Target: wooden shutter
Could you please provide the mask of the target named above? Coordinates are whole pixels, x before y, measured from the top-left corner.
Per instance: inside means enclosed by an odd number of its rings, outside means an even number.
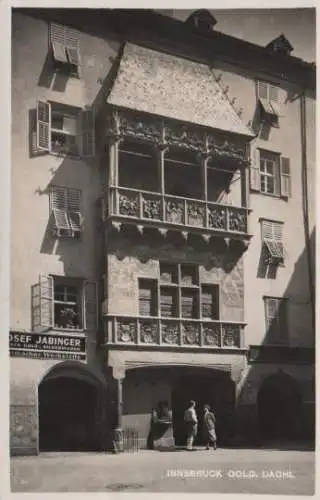
[[[257,90],[257,95],[258,99],[263,99],[267,100],[269,99],[268,90],[268,83],[262,81],[258,81],[256,82]]]
[[[69,220],[68,215],[68,205],[67,188],[59,186],[51,186],[50,191],[50,206],[52,215],[52,219],[53,229],[58,232],[59,236],[61,230],[64,232],[69,232],[70,228]]]
[[[67,213],[69,220],[70,227],[74,231],[81,231],[81,190],[69,188],[67,190]]]
[[[32,286],[32,329],[35,331],[43,331],[53,327],[53,278],[49,276],[44,276],[40,274],[38,283]]]
[[[84,300],[83,299],[84,307],[84,329],[88,331],[96,331],[98,324],[98,310],[97,312],[98,304],[98,284],[95,282],[86,281],[84,284],[83,294]]]
[[[251,190],[260,192],[261,188],[260,181],[260,152],[258,148],[255,152],[255,156],[252,160],[252,163],[250,167],[250,186]]]
[[[50,103],[43,101],[38,101],[37,104],[37,149],[38,149],[50,152],[51,148],[51,107]]]
[[[94,127],[95,129],[94,116],[94,110],[83,110],[80,115],[81,123],[82,147],[82,157],[93,157],[95,154],[95,134]]]
[[[54,59],[59,62],[72,64],[78,67],[79,61],[80,35],[78,31],[72,29],[66,26],[60,25],[56,23],[51,23],[50,28],[50,41],[53,52]]]
[[[273,298],[268,298],[270,297],[266,298],[265,299],[265,307],[266,325],[266,329],[270,334],[274,334],[275,331],[277,331],[278,325],[278,315],[279,303],[279,299]]]
[[[280,164],[280,176],[281,196],[284,197],[291,197],[291,178],[290,163],[290,159],[286,157],[281,157]]]

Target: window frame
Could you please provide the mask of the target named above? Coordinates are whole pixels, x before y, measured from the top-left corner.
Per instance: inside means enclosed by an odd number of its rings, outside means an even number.
[[[80,77],[79,71],[80,67],[80,32],[67,26],[52,22],[49,25],[49,47],[56,70],[65,70],[68,72],[68,76],[78,78]]]
[[[49,154],[61,157],[66,157],[74,159],[85,158],[91,158],[95,156],[95,114],[93,109],[80,108],[49,100],[38,100],[36,108],[36,118],[35,129],[30,132],[35,134],[35,141],[31,140],[31,144],[35,143],[35,151],[32,151],[33,156],[35,152],[45,152]],[[60,135],[66,138],[74,137],[75,151],[67,150],[63,150],[63,146],[58,150],[54,151],[53,144],[52,134]],[[53,118],[53,113],[64,118],[73,118],[75,121],[75,134],[71,133],[67,130],[58,128],[52,126]]]
[[[155,300],[156,306],[156,316],[145,316],[169,320],[177,320],[192,321],[196,320],[203,321],[219,321],[221,316],[220,305],[220,287],[218,283],[201,282],[199,274],[199,265],[191,263],[173,263],[169,261],[159,261],[159,278],[152,278],[138,277],[138,288],[139,316],[141,316],[140,311],[140,283],[144,280],[153,281],[155,284],[156,296]],[[176,295],[176,315],[164,315],[161,308],[162,303],[161,298],[161,290],[172,290],[172,296]],[[203,316],[202,304],[203,288],[211,289],[212,297],[212,313],[211,317]],[[196,312],[190,316],[183,314],[183,293],[189,293],[195,296],[192,306]],[[170,280],[161,280],[161,266],[170,268],[172,269],[174,278]],[[193,270],[192,283],[183,282],[182,277],[182,269],[188,267]]]
[[[263,195],[288,201],[291,196],[292,198],[291,181],[291,171],[290,158],[282,155],[278,152],[271,151],[258,147],[253,153],[250,169],[250,191],[259,193]],[[262,175],[265,179],[273,177],[274,181],[274,193],[268,193],[265,188],[263,191],[261,188],[262,182]],[[261,171],[261,162],[265,163],[269,162],[273,162],[273,174],[266,172],[266,166],[264,171]]]
[[[64,332],[83,333],[86,331],[97,331],[98,325],[98,283],[94,281],[90,281],[84,278],[80,278],[50,274],[46,275],[40,274],[37,282],[31,288],[32,327],[32,331],[37,332],[52,330],[56,332]],[[55,326],[55,305],[62,302],[55,299],[54,292],[55,281],[60,285],[64,283],[65,286],[77,286],[79,291],[79,297],[81,300],[81,321],[80,328],[63,328]]]

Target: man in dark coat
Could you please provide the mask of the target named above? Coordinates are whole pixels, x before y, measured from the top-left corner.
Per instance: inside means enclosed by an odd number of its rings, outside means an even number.
[[[215,426],[216,422],[216,418],[214,414],[210,409],[210,405],[205,405],[204,408],[203,429],[204,435],[204,439],[206,443],[206,449],[208,450],[210,449],[210,445],[212,445],[213,449],[216,450],[216,447],[217,439]]]

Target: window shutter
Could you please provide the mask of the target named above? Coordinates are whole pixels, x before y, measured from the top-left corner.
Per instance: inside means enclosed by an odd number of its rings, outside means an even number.
[[[43,331],[53,327],[53,277],[40,275],[38,284],[32,285],[32,327],[34,331]]]
[[[281,183],[281,196],[286,197],[291,197],[291,182],[290,163],[290,159],[286,157],[281,157],[280,171]]]
[[[98,305],[98,286],[96,282],[85,281],[84,284],[84,329],[88,331],[97,331],[98,321],[97,307]]]
[[[278,103],[279,101],[279,91],[278,87],[274,86],[275,85],[268,84],[269,90],[269,100],[274,103]]]
[[[68,63],[78,66],[79,64],[79,51],[80,41],[79,32],[68,27],[54,23],[50,24],[50,42],[52,47],[54,58],[57,62]]]
[[[53,230],[60,236],[61,231],[69,233],[70,229],[69,219],[67,213],[68,207],[67,188],[58,186],[51,186],[50,191],[50,204]]]
[[[266,320],[266,324],[267,330],[273,329],[277,320],[279,301],[278,299],[270,298],[266,298],[265,301]]]
[[[67,191],[67,210],[71,229],[78,232],[81,231],[81,191],[77,189],[73,189],[69,188]]]
[[[268,83],[260,81],[257,81],[257,96],[259,99],[263,99],[268,100],[269,96],[268,95]]]
[[[37,104],[37,148],[41,150],[50,151],[51,147],[51,104],[44,101],[38,101]]]
[[[260,192],[260,153],[258,149],[257,149],[255,153],[255,157],[256,158],[252,159],[252,163],[250,169],[250,186],[251,190],[258,191]]]
[[[81,119],[82,141],[82,157],[93,157],[95,153],[95,147],[94,118],[94,114],[93,110],[83,110],[81,114]]]

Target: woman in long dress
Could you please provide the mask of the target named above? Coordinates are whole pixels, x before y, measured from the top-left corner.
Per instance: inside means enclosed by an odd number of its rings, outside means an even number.
[[[204,432],[204,438],[206,445],[206,450],[210,449],[210,445],[212,446],[215,451],[217,447],[217,439],[215,426],[216,422],[216,419],[214,414],[211,410],[210,412],[210,406],[205,404],[204,409],[204,416],[203,420]]]

